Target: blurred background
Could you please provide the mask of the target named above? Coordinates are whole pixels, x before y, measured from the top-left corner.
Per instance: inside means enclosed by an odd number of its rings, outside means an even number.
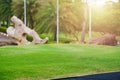
[[[120,0],[0,0],[0,32],[2,32],[6,33],[6,28],[10,27],[8,26],[13,26],[15,25],[11,22],[10,18],[14,15],[21,19],[29,28],[33,29],[38,32],[39,36],[43,38],[47,36],[50,38],[49,44],[50,43],[56,43],[56,41],[59,41],[61,43],[68,43],[76,41],[86,42],[88,40],[95,37],[103,35],[107,33],[109,33],[113,34],[117,36],[117,40],[120,40],[119,35],[120,37]]]

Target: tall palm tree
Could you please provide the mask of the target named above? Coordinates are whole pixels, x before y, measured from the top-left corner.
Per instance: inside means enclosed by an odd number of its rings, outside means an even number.
[[[49,32],[54,32],[54,35],[56,35],[56,7],[55,3],[56,5],[55,0],[46,0],[42,5],[38,14],[36,15],[37,25],[35,28],[35,29],[38,33]],[[56,37],[54,37],[54,40],[56,40]]]
[[[80,6],[78,9],[77,7],[79,6],[75,6],[77,5],[70,2],[72,1],[66,0],[61,0],[60,3],[60,32],[64,32],[65,33],[74,35],[74,38],[75,36],[78,41],[78,36],[77,38],[76,33],[78,33],[79,30],[79,33],[81,28],[80,25],[81,27],[80,21],[81,23],[81,16],[79,15],[80,11]],[[45,4],[42,5],[39,12],[37,16],[38,24],[35,29],[40,33],[46,32],[50,32],[53,33],[54,37],[53,37],[55,41],[56,39],[56,25],[57,27],[56,20],[56,0],[46,0]]]

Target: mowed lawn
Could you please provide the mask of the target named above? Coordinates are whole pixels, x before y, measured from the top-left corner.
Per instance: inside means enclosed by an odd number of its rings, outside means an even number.
[[[88,45],[62,44],[45,44],[43,45],[38,45],[20,46],[10,46],[0,47],[0,80],[40,80],[57,78],[62,77],[66,77],[84,75],[98,73],[115,71],[119,71],[120,69],[120,46],[104,46]]]

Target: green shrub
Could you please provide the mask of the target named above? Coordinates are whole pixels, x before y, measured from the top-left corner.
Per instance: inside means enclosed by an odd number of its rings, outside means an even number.
[[[30,35],[28,35],[26,36],[27,40],[31,42],[33,39]]]
[[[0,32],[2,32],[6,33],[6,29],[8,28],[5,27],[0,27]]]

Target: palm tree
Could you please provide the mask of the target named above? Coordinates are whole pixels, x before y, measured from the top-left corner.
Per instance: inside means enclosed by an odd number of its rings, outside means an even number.
[[[54,35],[56,35],[56,9],[55,0],[49,1],[51,0],[45,0],[47,1],[43,3],[38,14],[36,15],[37,25],[35,28],[35,29],[38,33],[49,32],[54,32]],[[54,40],[56,40],[56,37],[54,37]]]
[[[11,6],[12,0],[0,0],[0,21],[3,21],[3,24],[4,26],[6,21],[7,23],[6,27],[8,27],[10,24],[10,18],[12,15],[12,10]]]
[[[60,3],[60,32],[61,32],[74,35],[74,38],[75,36],[78,41],[78,36],[77,38],[78,32],[80,32],[81,27],[79,26],[81,26],[80,23],[82,18],[81,17],[79,14],[80,12],[80,8],[81,7],[77,8],[78,6],[76,7],[76,4],[74,4],[67,0],[61,0]],[[56,25],[57,27],[56,20],[56,1],[54,0],[47,0],[47,2],[44,2],[46,3],[42,5],[36,19],[38,20],[38,27],[37,25],[35,29],[40,33],[44,33],[45,32],[50,33],[48,32],[53,33],[54,36],[53,39],[56,40]],[[76,8],[74,8],[75,6]]]
[[[27,25],[31,27],[29,28],[32,28],[33,30],[34,26],[36,26],[35,16],[37,13],[41,4],[41,1],[37,0],[27,0],[27,4],[26,2],[27,8],[27,12],[26,10],[27,16]],[[23,15],[25,15],[23,13],[24,9],[23,5],[24,7],[23,0],[18,0],[20,1],[16,0],[13,0],[13,7],[12,7],[15,15],[22,19],[23,19]]]

